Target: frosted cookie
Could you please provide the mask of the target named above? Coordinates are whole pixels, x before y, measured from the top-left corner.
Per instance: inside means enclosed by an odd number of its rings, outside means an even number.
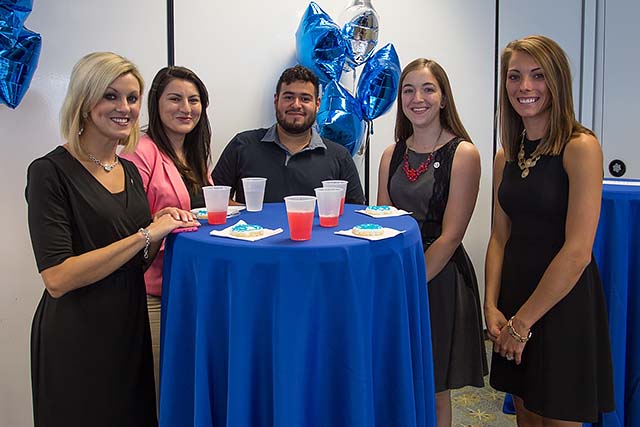
[[[365,209],[365,213],[373,215],[388,215],[392,214],[395,210],[396,209],[390,206],[382,205],[380,206],[369,206]]]
[[[243,224],[239,224],[241,225],[236,225],[231,228],[230,235],[238,237],[255,237],[264,235],[264,230],[262,226],[257,225]]]
[[[201,208],[199,209],[192,209],[191,212],[196,215],[197,219],[204,219],[204,220],[208,219],[208,213],[206,209],[207,208]]]
[[[369,224],[362,224],[354,226],[352,229],[353,234],[360,236],[378,236],[383,234],[384,230],[380,225],[367,223]]]

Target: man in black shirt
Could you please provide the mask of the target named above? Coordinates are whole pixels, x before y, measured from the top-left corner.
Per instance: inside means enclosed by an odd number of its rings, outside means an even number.
[[[217,185],[227,185],[231,187],[231,195],[237,202],[244,203],[244,197],[241,179],[245,177],[267,177],[264,202],[282,202],[284,197],[290,195],[314,195],[314,188],[322,186],[322,180],[345,180],[349,182],[345,197],[346,203],[365,204],[365,199],[355,165],[347,149],[336,143],[322,138],[313,125],[320,105],[318,79],[311,71],[299,65],[284,71],[277,84],[274,101],[277,123],[270,128],[257,129],[239,133],[231,140],[223,152],[212,173],[213,182]]]

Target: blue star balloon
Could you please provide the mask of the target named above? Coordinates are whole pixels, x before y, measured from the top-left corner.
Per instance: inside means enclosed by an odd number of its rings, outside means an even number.
[[[357,153],[362,143],[362,136],[365,128],[363,120],[360,106],[356,99],[335,81],[331,81],[324,90],[317,118],[318,129],[321,136],[344,146],[350,152],[352,156]]]
[[[357,98],[361,105],[364,119],[370,121],[384,114],[392,105],[396,98],[397,94],[401,70],[399,59],[395,50],[392,44],[387,44],[376,52],[366,63],[358,83],[357,92]]]
[[[296,49],[298,62],[313,71],[324,85],[332,80],[339,80],[346,57],[346,42],[343,38],[339,27],[334,22],[315,2],[311,2],[304,13],[296,34]]]
[[[32,0],[0,0],[0,102],[5,104],[12,108],[16,108],[27,91],[37,65],[41,47],[41,36],[27,29],[23,25],[32,8]]]

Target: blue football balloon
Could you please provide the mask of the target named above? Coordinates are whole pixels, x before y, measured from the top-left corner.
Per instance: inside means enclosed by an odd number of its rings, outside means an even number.
[[[360,103],[364,119],[369,121],[373,120],[388,111],[396,99],[401,71],[400,63],[395,49],[392,44],[387,44],[376,52],[366,63],[359,80],[357,90],[357,98]]]
[[[26,93],[38,63],[42,40],[40,35],[27,29],[23,25],[32,8],[32,0],[3,0],[0,4],[0,103],[4,103],[11,108],[16,108]]]
[[[335,81],[331,81],[324,89],[321,102],[317,116],[317,123],[319,132],[321,136],[344,146],[350,152],[352,156],[357,153],[362,143],[362,138],[365,127],[360,106],[357,100],[347,91],[343,88]]]
[[[297,59],[299,63],[313,71],[324,85],[332,80],[338,80],[345,62],[347,46],[340,29],[337,25],[315,2],[311,2],[304,13],[296,34],[296,43]]]

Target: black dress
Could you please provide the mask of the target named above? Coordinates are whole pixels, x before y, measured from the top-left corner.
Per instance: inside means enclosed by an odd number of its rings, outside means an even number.
[[[484,387],[483,375],[488,374],[477,280],[471,261],[461,244],[439,274],[431,279],[428,284],[435,384],[436,392],[468,386]],[[388,192],[394,206],[411,212],[421,228],[424,250],[439,237],[442,231],[442,222],[448,198],[453,157],[461,139],[454,138],[435,152],[431,163],[423,174],[413,183],[408,180],[402,169],[403,155],[407,149],[405,141],[401,141],[396,144],[390,164]],[[421,154],[408,150],[409,164],[414,169],[427,158],[428,154]]]
[[[527,409],[544,417],[570,421],[595,422],[600,412],[607,412],[614,409],[611,360],[606,308],[601,282],[596,264],[593,258],[572,290],[532,327],[532,337],[525,346],[521,364],[517,365],[496,354],[492,359],[490,383],[496,389],[511,393],[522,398]],[[511,234],[505,246],[498,307],[507,319],[514,315],[535,289],[548,266],[565,242],[565,226],[568,204],[569,180],[563,166],[562,155],[556,156],[542,156],[525,179],[521,178],[521,171],[516,162],[506,162],[499,190],[499,203],[511,221]],[[528,158],[540,141],[525,141],[525,153]]]
[[[157,426],[151,345],[144,284],[142,255],[138,254],[115,272],[95,283],[72,291],[56,299],[45,290],[36,311],[32,324],[31,353],[34,424],[39,427],[136,426]],[[59,264],[67,258],[101,248],[130,235],[150,223],[150,213],[140,176],[132,163],[120,158],[125,174],[125,191],[114,195],[104,187],[63,147],[59,147],[29,166],[26,193],[28,204],[30,234],[39,272]]]

